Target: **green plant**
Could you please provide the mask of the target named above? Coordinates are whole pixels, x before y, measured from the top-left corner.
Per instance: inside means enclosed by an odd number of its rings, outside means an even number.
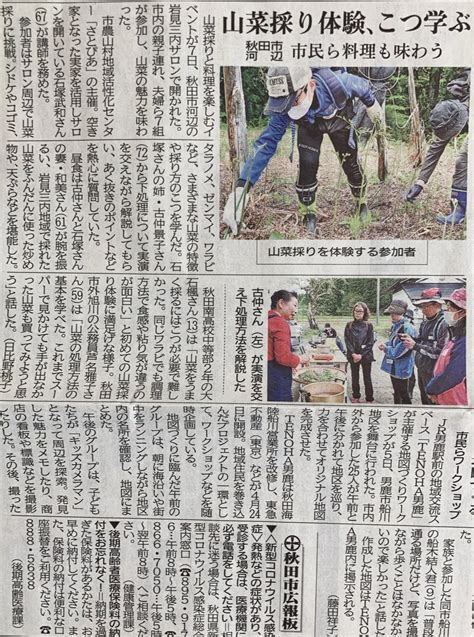
[[[303,217],[303,219],[306,214],[316,214],[316,204],[315,202],[312,204],[308,206],[300,202],[298,204],[298,211],[299,215]]]
[[[373,214],[369,211],[364,220],[358,215],[353,215],[345,219],[346,224],[349,228],[351,235],[352,239],[359,239],[362,234],[364,229],[370,225],[373,221]]]

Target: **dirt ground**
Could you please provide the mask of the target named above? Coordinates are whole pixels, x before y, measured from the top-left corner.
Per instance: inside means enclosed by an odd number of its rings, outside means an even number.
[[[393,392],[390,377],[388,374],[380,369],[381,362],[383,358],[383,353],[379,350],[375,348],[374,353],[376,360],[372,366],[372,380],[374,388],[374,396],[375,402],[386,405],[389,404],[393,404]],[[415,405],[421,405],[421,401],[418,386],[415,385],[412,402]],[[360,374],[361,390],[361,402],[365,402],[365,396],[363,386],[362,373]],[[349,368],[348,379],[348,398],[352,395],[350,374],[350,370]]]
[[[404,202],[404,196],[417,177],[418,169],[413,168],[410,161],[410,150],[407,144],[392,140],[388,145],[388,162],[389,174],[384,183],[377,182],[377,156],[375,140],[371,140],[367,146],[359,151],[360,161],[368,179],[368,204],[371,214],[370,222],[363,225],[352,217],[354,203],[344,174],[330,140],[326,137],[323,141],[320,166],[318,174],[319,187],[316,201],[319,239],[406,239],[465,239],[465,225],[448,227],[438,224],[435,219],[438,214],[449,214],[451,180],[454,169],[456,147],[452,144],[446,149],[429,183],[414,205]],[[294,187],[298,169],[296,147],[293,165],[289,160],[291,137],[288,131],[268,167],[251,192],[245,212],[245,225],[236,239],[310,239],[298,210],[298,201]],[[221,135],[221,211],[233,186],[228,159],[226,138],[224,129]],[[221,232],[224,237],[225,226],[221,223]]]
[[[374,389],[375,404],[393,405],[393,392],[389,374],[382,371],[380,367],[383,357],[383,353],[377,347],[378,343],[385,341],[387,336],[386,319],[383,324],[379,326],[374,325],[378,340],[374,347],[374,356],[376,360],[372,365],[372,381]],[[337,331],[338,335],[342,338],[346,320],[339,317],[332,319],[325,317]],[[415,385],[413,396],[413,405],[421,405],[421,401],[418,386]],[[347,380],[348,385],[347,389],[348,403],[352,394],[351,377],[349,365]],[[361,394],[361,403],[365,402],[365,397],[362,374],[360,372]]]

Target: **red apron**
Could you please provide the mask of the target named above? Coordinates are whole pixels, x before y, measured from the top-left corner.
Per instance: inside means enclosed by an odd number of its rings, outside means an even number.
[[[439,394],[429,397],[438,405],[468,405],[466,381],[464,380],[448,390]],[[445,371],[445,370],[449,363],[451,357],[451,353],[454,346],[454,341],[451,340],[446,344],[437,360],[433,373],[434,377]]]

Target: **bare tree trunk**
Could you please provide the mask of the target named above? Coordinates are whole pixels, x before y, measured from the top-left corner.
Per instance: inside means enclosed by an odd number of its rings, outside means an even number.
[[[430,69],[430,83],[429,88],[430,106],[433,107],[438,100],[439,96],[440,83],[441,77],[442,68],[440,67]]]
[[[409,101],[411,116],[411,137],[410,141],[414,148],[412,156],[413,165],[418,166],[421,164],[423,155],[423,149],[425,141],[423,129],[416,94],[414,72],[413,68],[408,68],[408,83]]]
[[[242,81],[241,71],[240,67],[223,67],[226,110],[230,160],[233,172],[234,179],[237,179],[247,156],[247,132],[245,106]]]
[[[307,316],[310,329],[315,330],[318,328],[317,321],[316,323],[315,313],[313,310],[313,305],[310,303],[308,303],[307,310]]]
[[[386,140],[386,135],[378,131],[377,136],[378,162],[378,178],[382,183],[385,179],[388,173],[387,147]],[[383,102],[381,106],[383,110],[383,117],[385,121],[385,102]]]

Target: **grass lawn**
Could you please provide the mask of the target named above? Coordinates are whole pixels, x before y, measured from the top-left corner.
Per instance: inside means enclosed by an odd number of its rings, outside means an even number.
[[[322,331],[325,323],[330,323],[336,330],[340,338],[343,339],[344,331],[346,325],[353,317],[349,315],[345,316],[333,316],[317,315],[317,324]],[[379,324],[376,324],[376,316],[371,316],[370,321],[373,325],[379,339],[387,337],[390,331],[391,321],[389,316],[380,315],[380,319]],[[303,340],[306,341],[315,333],[309,327],[307,318],[304,310],[299,312],[298,313],[297,321],[303,326]]]

